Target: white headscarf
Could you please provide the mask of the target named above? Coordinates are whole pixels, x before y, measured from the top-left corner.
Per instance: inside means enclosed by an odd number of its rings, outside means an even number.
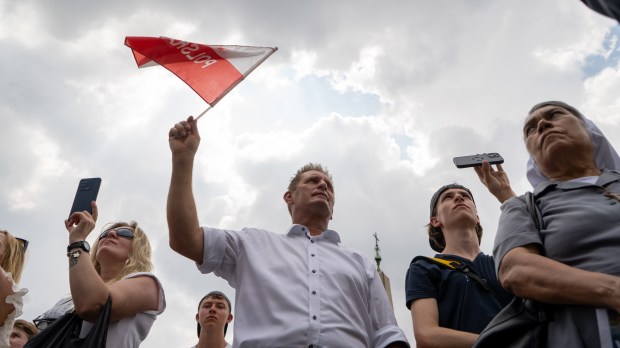
[[[585,122],[586,131],[590,134],[594,147],[595,155],[595,161],[599,169],[620,170],[620,157],[599,128],[590,120],[585,117],[577,110],[573,107],[565,103],[556,101],[549,101],[537,104],[530,110],[529,114],[537,109],[547,105],[554,105],[564,108],[582,118]],[[540,170],[531,155],[530,156],[527,165],[527,178],[533,187],[535,187],[542,182],[550,180]]]

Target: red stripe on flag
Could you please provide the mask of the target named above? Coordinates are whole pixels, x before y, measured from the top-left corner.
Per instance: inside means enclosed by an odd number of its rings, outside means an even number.
[[[126,37],[125,44],[132,49],[137,64],[140,68],[152,60],[170,71],[182,80],[209,104],[213,105],[222,96],[242,79],[243,75],[231,64],[225,59],[219,56],[214,49],[209,46],[167,38],[137,37]]]

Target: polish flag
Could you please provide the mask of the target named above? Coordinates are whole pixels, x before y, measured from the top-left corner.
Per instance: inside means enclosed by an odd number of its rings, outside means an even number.
[[[125,45],[131,48],[136,62],[139,68],[156,65],[161,65],[177,76],[187,84],[212,107],[259,65],[278,49],[278,48],[246,46],[220,45],[205,45],[164,37],[125,37]]]

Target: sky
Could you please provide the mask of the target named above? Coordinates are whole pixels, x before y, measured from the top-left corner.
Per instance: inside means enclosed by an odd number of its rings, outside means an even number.
[[[296,169],[309,162],[323,163],[333,174],[337,200],[331,228],[339,232],[343,243],[373,258],[376,232],[383,257],[381,268],[390,278],[397,322],[415,347],[410,312],[405,306],[404,277],[413,256],[432,254],[424,227],[429,221],[429,201],[436,188],[455,181],[472,189],[484,232],[481,249],[491,254],[501,205],[489,194],[471,169],[456,169],[452,157],[488,152],[500,152],[515,193],[532,189],[525,178],[526,151],[521,136],[522,123],[531,105],[544,100],[562,100],[575,106],[596,123],[615,145],[620,143],[620,25],[573,0],[472,1],[452,0],[232,1],[68,1],[0,0],[0,140],[0,228],[31,241],[21,285],[29,289],[22,318],[31,320],[69,294],[67,250],[68,237],[64,226],[80,177],[102,177],[98,201],[100,220],[88,240],[92,243],[106,222],[137,220],[152,242],[154,270],[166,292],[167,309],[156,321],[142,347],[186,347],[196,343],[194,316],[199,298],[211,290],[221,290],[233,298],[235,290],[217,276],[200,274],[193,263],[169,249],[165,207],[171,169],[167,133],[176,122],[203,111],[208,105],[173,74],[160,67],[137,69],[130,50],[123,45],[125,36],[164,36],[206,44],[276,46],[280,49],[198,121],[202,140],[195,162],[194,187],[201,225],[237,230],[249,226],[284,233],[291,223],[282,195]]]

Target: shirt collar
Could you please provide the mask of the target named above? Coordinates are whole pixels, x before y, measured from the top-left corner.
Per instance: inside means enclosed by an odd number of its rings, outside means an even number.
[[[536,186],[534,193],[535,196],[538,196],[549,189],[557,188],[560,189],[569,190],[589,186],[593,186],[593,184],[585,183],[586,182],[569,181],[561,182],[548,180]],[[613,182],[620,180],[620,172],[613,170],[603,169],[598,179],[594,185],[597,186],[605,186]]]
[[[339,235],[336,231],[328,229],[324,231],[318,236],[310,236],[308,228],[306,226],[298,224],[293,224],[289,229],[287,235],[292,236],[306,236],[309,238],[316,240],[324,239],[330,241],[334,243],[340,243],[341,241]]]

